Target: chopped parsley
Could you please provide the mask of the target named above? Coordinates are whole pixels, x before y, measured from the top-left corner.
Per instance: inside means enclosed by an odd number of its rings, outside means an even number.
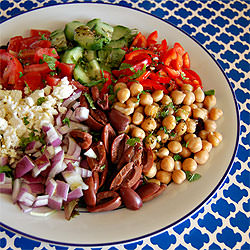
[[[204,92],[204,93],[206,96],[215,95],[215,90],[213,89],[209,90]]]
[[[201,175],[197,173],[192,173],[189,171],[185,171],[186,175],[188,181],[191,182],[195,181],[201,178]]]
[[[129,76],[130,81],[131,80],[135,79],[139,77],[146,72],[146,64],[144,64],[143,68],[141,70],[135,71],[136,70],[132,67],[129,69],[133,72],[135,73],[131,76]]]
[[[182,159],[182,158],[179,154],[175,154],[173,157],[174,160],[177,161]]]
[[[9,166],[5,165],[4,166],[0,166],[0,173],[6,173],[4,174],[8,177],[12,177],[11,178],[13,177],[13,173],[11,168]]]
[[[106,165],[105,164],[101,166],[100,169],[102,171],[105,169]]]
[[[47,37],[46,39],[45,34],[41,34],[39,31],[39,35],[41,36],[41,40],[47,40]]]
[[[20,79],[23,75],[23,72],[20,71],[19,73],[19,77]]]
[[[168,131],[166,127],[164,126],[159,128],[161,129],[159,130],[163,130],[165,134],[168,134]]]
[[[28,117],[24,117],[23,120],[24,125],[28,125],[30,122],[26,119],[28,119]]]
[[[19,146],[23,149],[21,150],[25,150],[26,147],[30,142],[35,141],[39,141],[43,144],[45,144],[44,135],[39,136],[34,133],[38,131],[37,130],[33,130],[33,131],[29,133],[29,137],[21,137],[20,140]]]
[[[189,79],[187,78],[186,77],[186,76],[184,72],[181,72],[182,81],[183,80]]]
[[[28,92],[31,92],[31,90],[29,86],[26,81],[24,81],[26,88],[27,86]]]
[[[44,103],[46,100],[46,98],[45,97],[41,97],[37,99],[37,106],[41,106],[43,102]]]
[[[142,92],[141,90],[141,92],[137,94],[136,99],[137,97],[137,103],[141,102],[140,101],[140,95],[142,94],[146,94],[147,92],[143,90]]]
[[[109,85],[108,87],[109,93],[109,98],[108,96],[109,101],[114,102],[118,91],[121,89],[119,87],[115,92],[114,90],[114,86],[113,85]]]
[[[130,145],[131,146],[135,146],[136,143],[140,143],[141,142],[140,138],[136,137],[135,138],[131,138],[127,140],[126,144]]]
[[[179,116],[177,116],[176,119],[177,122],[181,120],[182,118]]]
[[[55,64],[56,64],[57,59],[48,55],[44,54],[43,55],[43,61],[47,63],[49,68],[52,70],[56,70]]]
[[[62,120],[63,124],[67,124],[69,128],[70,126],[70,121],[68,117],[66,117],[66,118]]]
[[[91,95],[85,92],[83,95],[85,96],[90,106],[90,108],[95,109],[96,109],[94,105],[94,102],[91,96],[89,96]]]

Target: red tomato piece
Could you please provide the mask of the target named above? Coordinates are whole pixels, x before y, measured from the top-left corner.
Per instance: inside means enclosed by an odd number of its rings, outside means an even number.
[[[40,64],[33,64],[24,66],[24,73],[34,72],[38,72],[44,75],[45,74],[47,74],[52,71],[49,67],[47,63],[44,63]]]
[[[156,54],[149,50],[139,49],[140,50],[136,50],[131,52],[127,54],[125,54],[125,60],[127,61],[131,61],[135,60],[136,62],[136,60],[148,57],[148,55],[154,56],[158,56]]]
[[[147,45],[148,47],[151,46],[155,45],[157,43],[158,33],[157,31],[153,31],[147,38]]]
[[[171,61],[171,66],[176,70],[180,70],[182,68],[183,64],[183,60],[182,56],[178,53],[177,52],[177,57],[176,59]]]
[[[189,69],[190,67],[190,60],[188,52],[187,52],[182,56],[183,62],[183,68]]]
[[[57,49],[51,48],[41,48],[37,50],[34,56],[34,60],[37,64],[38,62],[39,64],[40,60],[43,60],[43,56],[46,55],[47,55],[54,58],[59,58],[58,54],[56,50]]]
[[[17,80],[15,85],[14,88],[15,90],[19,90],[23,91],[25,86],[25,83],[24,82],[21,78]]]
[[[181,43],[176,42],[174,45],[174,47],[176,50],[176,52],[182,56],[185,54],[185,50],[184,49],[180,44]]]
[[[157,82],[166,84],[170,82],[171,79],[167,75],[164,71],[160,70],[157,73],[151,72],[150,76],[148,77],[152,80],[157,81]]]
[[[40,40],[40,36],[35,36],[31,37],[23,38],[23,40],[21,42],[20,50],[26,49],[30,47],[30,45],[36,41],[39,41]]]
[[[59,83],[61,79],[59,77],[55,77],[48,74],[47,76],[46,74],[46,81],[49,86],[55,86],[59,84],[57,83]]]
[[[200,86],[202,89],[203,85],[202,87],[202,82],[198,74],[194,71],[190,69],[182,69],[182,70],[184,73],[186,78],[189,78],[191,81],[190,85],[191,84],[195,87],[196,87]]]
[[[27,84],[31,91],[32,91],[43,88],[44,86],[44,84],[42,82],[42,77],[40,73],[38,72],[32,71],[34,72],[29,72],[24,74],[22,78],[23,81],[26,86]]]
[[[173,48],[169,49],[166,53],[164,53],[162,57],[162,61],[164,64],[165,65],[169,66],[172,60],[178,59],[177,58],[177,53],[175,48]]]
[[[158,46],[157,51],[161,54],[166,52],[168,48],[168,47],[166,39],[163,39],[160,45]]]
[[[50,31],[46,30],[32,29],[30,31],[30,35],[31,37],[35,36],[39,36],[42,37],[44,35],[45,38],[49,38],[49,37],[51,33]]]
[[[145,88],[143,89],[150,90],[162,90],[167,91],[165,87],[166,86],[164,86],[161,84],[149,79],[147,79],[140,82],[140,84]]]
[[[75,67],[75,64],[70,64],[59,62],[57,68],[58,68],[60,72],[59,75],[62,77],[67,76],[71,81],[72,77],[73,71]]]
[[[16,36],[11,38],[10,38],[7,50],[9,53],[15,56],[17,56],[20,50],[22,39],[23,41],[23,37],[21,36]]]
[[[147,41],[145,36],[143,35],[142,34],[140,31],[134,39],[131,45],[131,47],[146,48],[147,46]]]
[[[167,66],[166,66],[163,68],[164,70],[168,75],[171,79],[174,79],[180,76],[180,72]]]
[[[29,47],[32,48],[50,48],[51,46],[51,41],[47,40],[36,40],[38,41],[34,41],[32,44],[31,43]]]
[[[110,86],[112,84],[111,75],[109,72],[105,71],[103,71],[104,77],[106,80],[103,86],[100,94],[102,98],[104,95],[104,94],[108,93],[108,86]]]
[[[140,82],[147,79],[150,75],[152,73],[149,71],[144,72],[143,74],[136,78],[136,80]]]

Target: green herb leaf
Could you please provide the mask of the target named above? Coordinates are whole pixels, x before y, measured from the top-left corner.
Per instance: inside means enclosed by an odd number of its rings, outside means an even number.
[[[177,161],[182,159],[182,158],[179,154],[175,154],[173,157],[174,160]]]
[[[24,125],[28,125],[30,122],[26,119],[28,119],[28,117],[24,117],[23,119]]]
[[[181,71],[181,76],[183,81],[184,80],[188,79],[183,71],[182,73]]]
[[[137,94],[136,99],[137,97],[137,103],[141,102],[140,101],[140,95],[142,94],[146,94],[147,92],[143,90],[141,92]]]
[[[46,39],[45,34],[43,34],[39,33],[40,37],[41,35],[41,40],[47,40],[47,37]]]
[[[24,81],[25,85],[28,89],[29,92],[31,92],[31,90],[29,86],[26,81]]]
[[[131,138],[127,140],[126,144],[130,145],[131,146],[135,146],[136,143],[140,143],[141,142],[140,138],[136,137],[135,138]]]
[[[206,96],[215,95],[215,90],[213,89],[209,90],[204,92],[204,93]]]
[[[68,117],[66,117],[66,118],[62,120],[63,124],[67,124],[69,128],[70,126],[70,121]]]
[[[135,73],[136,74],[134,74],[131,76],[129,76],[130,81],[131,80],[135,79],[139,77],[146,72],[146,64],[144,64],[143,68],[141,70],[135,71],[134,68],[131,67],[130,70]]]
[[[45,54],[43,54],[43,61],[47,63],[49,68],[52,70],[56,70],[55,64],[57,60],[56,58],[49,56]]]
[[[182,118],[179,116],[177,116],[176,119],[177,122],[181,120]]]
[[[164,126],[159,128],[161,129],[159,130],[163,130],[165,134],[168,134],[168,131],[166,127]]]
[[[45,97],[41,97],[37,99],[37,105],[39,106],[43,105],[41,104],[43,103],[47,100],[46,99]]]
[[[201,175],[197,173],[192,173],[189,171],[185,171],[186,175],[188,181],[191,182],[195,181],[201,178]]]
[[[47,146],[45,145],[44,145],[41,150],[41,151],[43,154]]]
[[[103,171],[105,169],[106,165],[104,165],[100,167],[100,170]]]
[[[83,95],[85,96],[90,106],[90,108],[95,109],[96,109],[94,105],[94,102],[91,96],[89,96],[91,95],[85,92]]]
[[[119,88],[115,90],[117,91],[114,91],[114,86],[113,85],[109,85],[108,87],[109,93],[109,98],[108,96],[109,101],[114,102],[118,91],[121,89]]]
[[[35,132],[39,132],[38,131],[34,129],[35,130],[31,130],[33,131],[29,133],[29,137],[21,137],[20,140],[19,146],[23,149],[21,150],[25,150],[26,147],[30,142],[35,141],[39,141],[43,144],[45,144],[44,135],[36,135]]]
[[[19,77],[20,79],[23,75],[23,72],[20,71],[19,73]]]
[[[7,177],[11,177],[12,179],[13,175],[13,172],[11,168],[9,166],[5,165],[4,166],[0,166],[0,173],[5,173]]]

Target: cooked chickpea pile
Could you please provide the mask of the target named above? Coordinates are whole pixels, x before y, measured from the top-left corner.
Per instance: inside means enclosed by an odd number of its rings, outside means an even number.
[[[149,182],[162,183],[167,184],[172,181],[180,185],[186,178],[185,170],[194,173],[197,169],[198,165],[203,165],[209,160],[209,153],[213,147],[217,147],[222,140],[222,134],[216,131],[216,121],[223,116],[223,111],[216,107],[216,99],[215,95],[205,95],[204,91],[199,87],[194,90],[192,86],[188,84],[184,84],[180,90],[174,90],[168,95],[161,90],[156,90],[152,93],[143,91],[143,86],[139,83],[133,83],[129,89],[125,83],[117,83],[114,89],[117,93],[117,101],[113,107],[131,118],[131,122],[128,133],[133,137],[141,138],[146,145],[152,149],[154,158],[154,163],[150,170],[145,174]]]

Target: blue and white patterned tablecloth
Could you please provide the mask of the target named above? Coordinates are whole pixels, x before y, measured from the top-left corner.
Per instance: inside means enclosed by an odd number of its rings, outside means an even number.
[[[158,235],[131,244],[93,249],[120,249],[126,249],[130,250],[139,249],[147,250],[154,249],[211,249],[239,249],[250,250],[250,138],[250,29],[250,0],[171,0],[104,0],[97,1],[93,0],[81,1],[53,0],[0,0],[0,21],[2,22],[11,17],[38,7],[70,2],[102,2],[126,6],[148,12],[170,22],[186,32],[201,43],[218,61],[226,73],[233,87],[239,106],[241,122],[241,134],[237,156],[229,174],[226,179],[224,184],[207,204],[189,218],[176,226]],[[0,227],[0,249],[44,250],[48,249],[59,250],[73,250],[73,248],[53,245],[47,243],[35,241],[21,236]],[[74,250],[83,250],[83,248],[78,248]]]

